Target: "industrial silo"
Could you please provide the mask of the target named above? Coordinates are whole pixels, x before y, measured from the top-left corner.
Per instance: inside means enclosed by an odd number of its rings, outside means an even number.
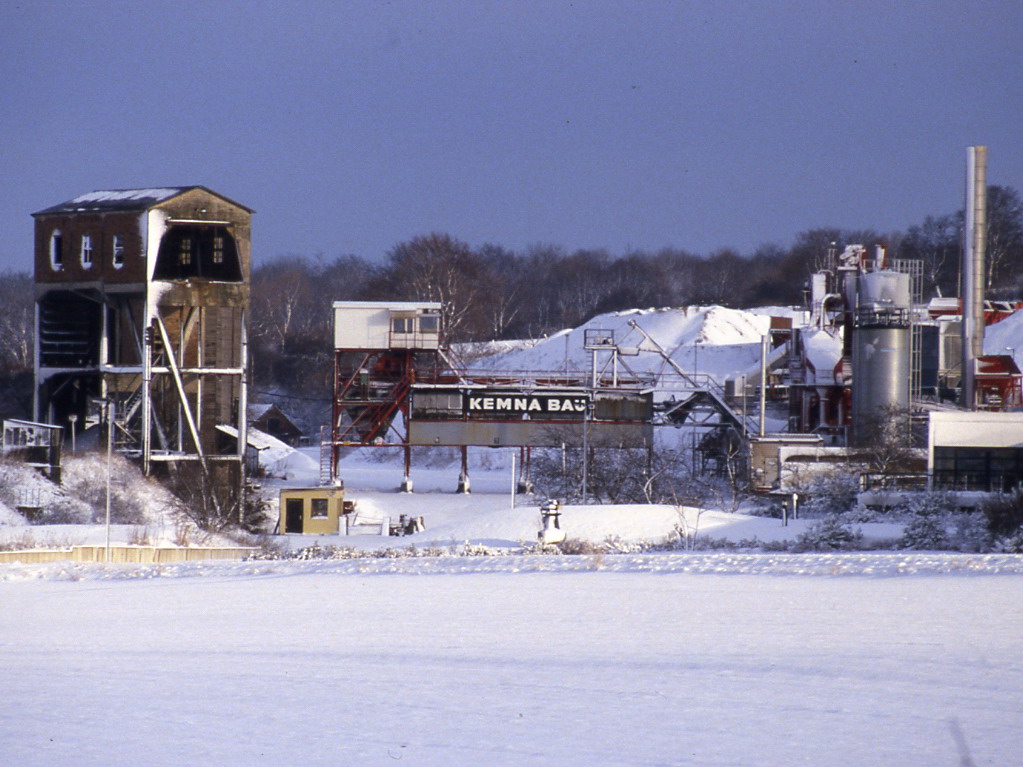
[[[852,416],[853,444],[861,445],[869,443],[885,410],[909,408],[910,402],[911,352],[910,311],[910,275],[886,270],[859,274],[857,284],[857,302],[854,317],[852,345],[853,382],[852,399]]]

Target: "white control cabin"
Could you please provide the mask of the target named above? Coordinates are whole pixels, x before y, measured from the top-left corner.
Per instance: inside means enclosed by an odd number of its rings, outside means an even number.
[[[334,323],[334,348],[348,350],[436,349],[440,347],[441,329],[441,302],[391,302],[339,301],[333,303]]]

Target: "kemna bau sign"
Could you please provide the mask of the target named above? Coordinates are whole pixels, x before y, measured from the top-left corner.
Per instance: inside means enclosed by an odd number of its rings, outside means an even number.
[[[489,416],[510,417],[527,415],[538,420],[553,415],[577,414],[580,418],[585,414],[590,402],[590,397],[586,394],[551,393],[531,394],[520,392],[486,392],[463,393],[462,406],[463,414],[469,416]]]

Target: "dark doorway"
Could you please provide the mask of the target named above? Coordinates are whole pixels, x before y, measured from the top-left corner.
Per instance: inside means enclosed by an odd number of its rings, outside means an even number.
[[[304,500],[300,498],[286,498],[285,515],[285,533],[303,533]]]

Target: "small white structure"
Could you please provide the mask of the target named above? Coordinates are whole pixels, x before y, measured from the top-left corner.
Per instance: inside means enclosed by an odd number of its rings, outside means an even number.
[[[441,327],[441,302],[385,302],[339,301],[333,303],[334,321],[334,348],[349,350],[420,349],[438,349],[440,345]]]
[[[566,533],[561,529],[560,522],[560,503],[554,499],[549,499],[540,506],[542,528],[538,535],[538,540],[544,544],[554,544],[562,542],[566,539]]]

